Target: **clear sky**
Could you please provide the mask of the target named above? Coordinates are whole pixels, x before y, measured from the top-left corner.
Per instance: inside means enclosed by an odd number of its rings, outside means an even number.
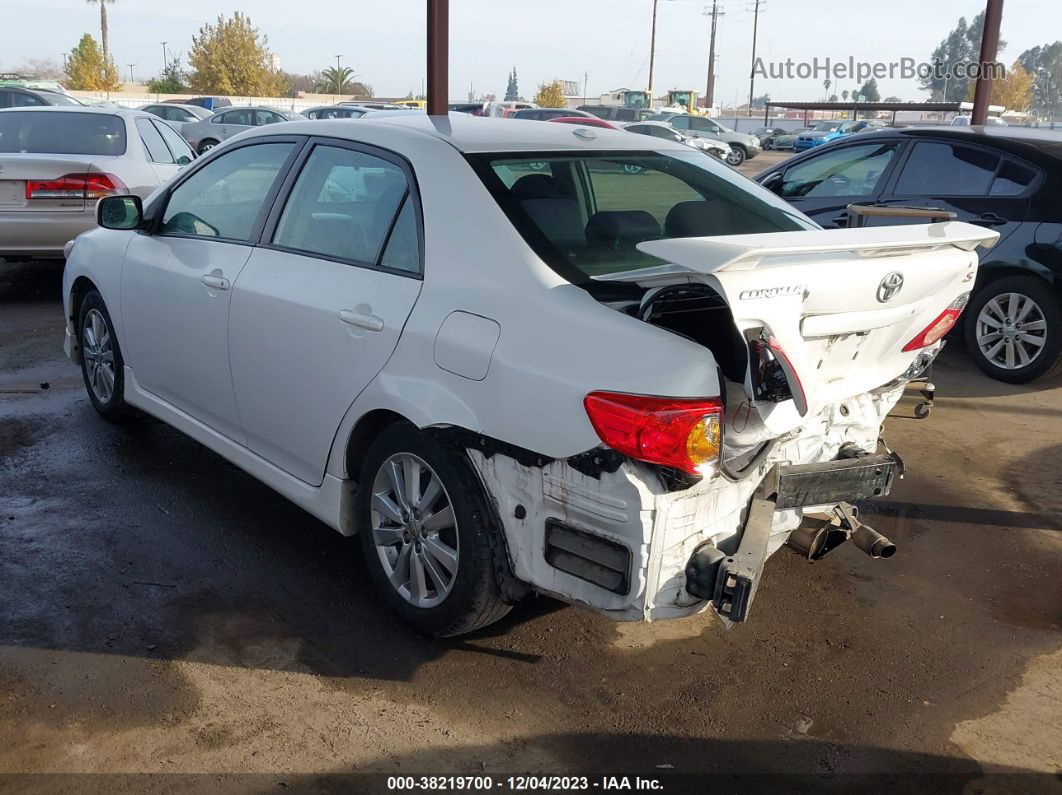
[[[216,0],[119,0],[109,7],[111,48],[124,78],[131,63],[137,79],[154,76],[161,67],[163,39],[169,49],[187,53],[193,32],[219,14],[242,9],[268,38],[286,71],[308,72],[334,64],[336,53],[383,97],[420,91],[424,68],[425,0],[242,0],[238,5]],[[647,81],[652,0],[451,0],[451,99],[464,99],[468,91],[503,94],[509,68],[517,66],[521,93],[530,97],[539,83],[556,77],[581,81],[587,72],[591,97],[617,87],[644,88]],[[758,54],[769,61],[805,61],[814,57],[889,62],[906,56],[923,61],[962,15],[971,20],[984,6],[984,0],[766,0],[760,16]],[[99,37],[99,9],[81,0],[0,0],[0,68],[13,69],[27,57],[61,59],[85,31]],[[709,21],[702,11],[712,0],[659,0],[655,89],[692,88],[704,91]],[[725,0],[718,34],[717,103],[747,99],[751,54],[753,0]],[[1025,48],[1062,38],[1062,0],[1005,0],[1002,35],[1009,43],[1001,58],[1008,64]],[[768,92],[773,99],[817,99],[825,95],[821,80],[757,81],[756,95]],[[882,97],[893,93],[904,99],[923,99],[914,82],[879,80]],[[830,88],[831,93],[855,88],[855,80]]]

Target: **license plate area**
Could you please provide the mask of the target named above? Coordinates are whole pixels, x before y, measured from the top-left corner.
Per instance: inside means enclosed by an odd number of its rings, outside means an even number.
[[[877,454],[853,458],[841,459],[823,463],[796,465],[780,468],[779,475],[777,509],[833,504],[844,501],[849,502],[883,497],[889,494],[895,477],[900,471],[900,462],[890,454]]]
[[[13,180],[0,180],[0,205],[5,206],[21,206],[25,204],[25,182]]]

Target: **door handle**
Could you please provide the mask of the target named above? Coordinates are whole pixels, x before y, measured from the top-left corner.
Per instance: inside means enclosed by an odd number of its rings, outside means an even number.
[[[223,277],[208,274],[201,277],[201,283],[210,288],[222,291],[226,291],[230,289],[231,284],[229,280]]]
[[[996,226],[1008,223],[1008,220],[994,213],[988,212],[990,213],[985,213],[972,220],[971,223],[982,226]]]
[[[339,313],[340,320],[346,324],[366,329],[373,332],[381,332],[384,328],[384,322],[382,318],[371,314],[358,313],[351,310],[341,310]]]

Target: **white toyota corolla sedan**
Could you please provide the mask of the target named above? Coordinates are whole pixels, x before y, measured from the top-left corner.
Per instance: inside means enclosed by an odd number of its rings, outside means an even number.
[[[485,626],[529,592],[545,593],[626,620],[673,618],[709,608],[729,622],[747,618],[766,557],[786,543],[813,560],[849,538],[874,557],[888,557],[896,547],[860,521],[849,502],[886,495],[903,466],[879,438],[882,421],[910,379],[929,364],[961,311],[977,271],[976,246],[993,242],[997,233],[957,223],[825,231],[746,178],[681,144],[595,128],[467,117],[406,114],[362,122],[324,121],[269,125],[219,146],[149,198],[109,197],[98,203],[100,228],[76,238],[64,277],[67,354],[82,367],[90,401],[103,417],[118,421],[134,407],[169,423],[247,471],[343,534],[359,534],[372,578],[394,610],[426,632],[451,636]]]

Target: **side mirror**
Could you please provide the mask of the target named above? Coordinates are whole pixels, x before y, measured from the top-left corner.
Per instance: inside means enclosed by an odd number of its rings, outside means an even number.
[[[97,222],[100,227],[117,230],[129,230],[139,228],[143,218],[143,208],[141,199],[138,195],[106,196],[97,203]]]
[[[780,195],[783,183],[783,177],[781,173],[775,173],[766,178],[762,184],[762,186],[774,193]]]

